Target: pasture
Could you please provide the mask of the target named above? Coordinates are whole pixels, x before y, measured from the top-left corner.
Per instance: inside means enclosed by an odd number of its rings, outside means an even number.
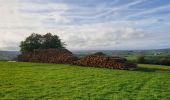
[[[0,99],[11,99],[24,100],[28,99],[35,100],[47,99],[70,100],[170,100],[170,66],[149,65],[143,64],[138,64],[139,68],[136,70],[121,70],[100,68],[84,67],[70,65],[58,64],[29,63],[21,62],[0,62]]]

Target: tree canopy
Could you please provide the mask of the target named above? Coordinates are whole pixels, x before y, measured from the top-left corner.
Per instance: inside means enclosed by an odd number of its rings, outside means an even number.
[[[34,50],[35,49],[42,49],[57,48],[65,48],[64,45],[65,47],[65,43],[60,41],[62,40],[58,37],[60,36],[54,35],[53,35],[50,33],[48,33],[44,35],[36,34],[37,33],[32,33],[32,34],[25,39],[25,40],[20,43],[20,46],[21,50],[19,50],[23,53],[30,52]]]

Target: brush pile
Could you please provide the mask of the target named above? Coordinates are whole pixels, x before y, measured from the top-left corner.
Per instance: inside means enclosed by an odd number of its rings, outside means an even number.
[[[36,62],[51,63],[66,64],[72,64],[74,60],[75,62],[78,58],[73,55],[72,52],[71,52],[66,49],[35,49],[33,52],[27,53],[22,54],[18,56],[18,60],[20,61],[29,62]]]
[[[74,62],[75,65],[85,66],[89,67],[87,66],[94,67],[99,67],[106,68],[119,69],[123,69],[136,68],[136,64],[128,62],[126,59],[118,57],[113,57],[107,56],[101,53],[95,53],[97,54],[90,55],[83,58],[79,60]]]

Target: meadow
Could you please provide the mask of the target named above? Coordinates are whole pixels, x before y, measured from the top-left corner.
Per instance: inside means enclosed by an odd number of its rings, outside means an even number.
[[[142,64],[138,64],[139,68],[135,70],[122,70],[99,68],[85,67],[69,65],[59,64],[49,64],[37,63],[15,62],[10,62],[0,61],[0,99],[11,99],[24,100],[29,99],[33,100],[50,99],[57,100],[55,99],[62,100],[120,100],[170,100],[170,66],[152,65]]]

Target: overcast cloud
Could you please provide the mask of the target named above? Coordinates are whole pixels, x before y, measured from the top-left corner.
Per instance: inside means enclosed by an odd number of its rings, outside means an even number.
[[[170,46],[170,0],[0,0],[0,50],[19,50],[19,43],[23,40],[33,32],[43,34],[50,32],[54,34],[59,35],[62,40],[67,43],[67,48],[71,50],[84,49],[123,49],[146,49],[169,48]]]

